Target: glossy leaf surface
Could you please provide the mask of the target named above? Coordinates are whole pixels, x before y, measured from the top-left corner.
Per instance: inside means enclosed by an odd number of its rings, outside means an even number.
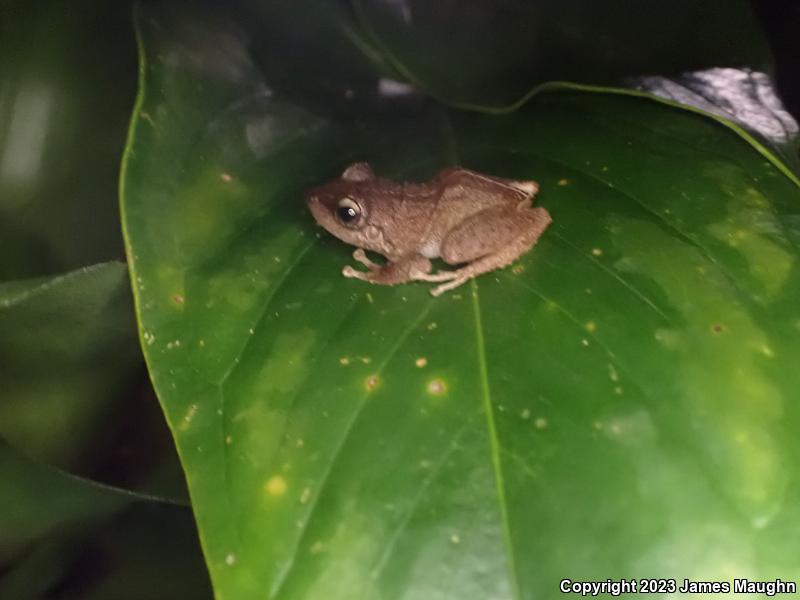
[[[123,218],[145,355],[184,466],[215,592],[219,599],[532,598],[555,596],[560,578],[591,579],[646,576],[797,578],[800,568],[789,531],[800,525],[797,444],[800,345],[800,191],[788,178],[733,132],[709,119],[643,99],[609,94],[566,92],[543,94],[514,114],[497,117],[443,110],[336,120],[288,101],[257,68],[240,36],[221,19],[176,22],[162,12],[141,14],[142,80],[123,173]],[[340,277],[352,250],[316,228],[301,199],[305,189],[335,176],[352,159],[368,160],[384,176],[421,180],[454,162],[494,175],[540,181],[539,203],[549,209],[555,222],[536,248],[513,265],[434,300],[425,285],[374,287]]]

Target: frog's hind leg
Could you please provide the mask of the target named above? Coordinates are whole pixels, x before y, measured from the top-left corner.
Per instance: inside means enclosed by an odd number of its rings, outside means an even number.
[[[414,277],[415,280],[419,281],[436,282],[449,281],[458,277],[458,271],[439,271],[435,273],[429,273],[419,274]]]
[[[509,265],[520,256],[532,248],[552,220],[548,212],[542,208],[509,213],[505,210],[489,209],[475,215],[448,235],[442,243],[442,257],[448,264],[469,262],[466,266],[448,273],[449,281],[431,290],[432,295],[437,296],[461,285],[473,277]]]

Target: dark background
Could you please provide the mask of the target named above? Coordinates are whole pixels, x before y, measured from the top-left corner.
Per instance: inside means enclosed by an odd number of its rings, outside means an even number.
[[[800,120],[800,53],[800,2],[796,0],[754,0],[754,5],[766,33],[774,54],[775,60],[777,86],[787,108],[796,119]]]

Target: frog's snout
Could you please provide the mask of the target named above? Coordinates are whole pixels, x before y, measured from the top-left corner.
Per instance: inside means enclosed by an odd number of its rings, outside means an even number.
[[[330,220],[328,212],[319,195],[311,193],[306,196],[306,203],[309,210],[315,221],[327,229],[327,225]]]

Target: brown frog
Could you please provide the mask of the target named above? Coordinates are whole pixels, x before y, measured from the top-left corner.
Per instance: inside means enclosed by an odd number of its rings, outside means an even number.
[[[349,166],[339,178],[310,191],[307,195],[307,203],[316,221],[336,237],[359,248],[352,254],[355,260],[367,267],[368,271],[359,271],[348,265],[343,268],[343,275],[378,284],[392,285],[412,281],[444,282],[430,291],[435,296],[461,285],[473,277],[508,265],[531,248],[553,220],[545,208],[532,206],[532,200],[539,188],[535,181],[516,181],[489,176],[458,167],[443,170],[428,183],[399,183],[376,176],[368,164],[361,162]],[[431,259],[440,257],[447,264],[464,266],[451,271],[431,272]],[[376,264],[365,255],[364,248],[382,254],[389,261],[383,265]]]

